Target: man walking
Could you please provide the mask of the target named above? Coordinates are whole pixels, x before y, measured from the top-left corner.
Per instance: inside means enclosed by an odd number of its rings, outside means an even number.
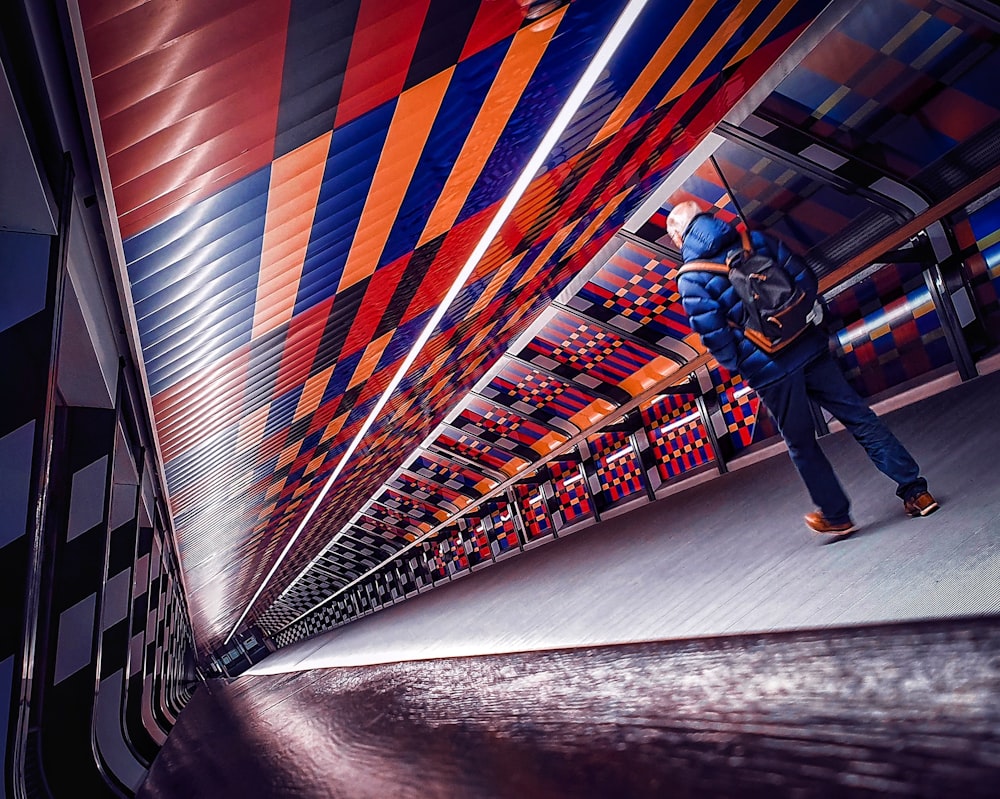
[[[678,289],[691,326],[708,350],[727,370],[740,374],[756,392],[776,422],[792,460],[818,510],[805,515],[806,526],[819,533],[844,536],[858,529],[850,517],[850,502],[818,442],[809,400],[813,399],[837,418],[863,447],[877,468],[897,484],[897,494],[903,501],[906,514],[922,517],[938,509],[915,460],[848,382],[830,352],[826,334],[810,324],[793,341],[771,353],[753,343],[745,334],[746,312],[724,269],[711,271],[694,268],[678,276]],[[693,261],[725,264],[731,252],[743,250],[741,235],[733,226],[702,210],[696,202],[688,201],[676,205],[667,218],[667,232],[688,265]],[[806,264],[780,243],[755,231],[749,235],[752,250],[775,260],[794,278],[795,284],[811,297],[816,295],[818,281]]]

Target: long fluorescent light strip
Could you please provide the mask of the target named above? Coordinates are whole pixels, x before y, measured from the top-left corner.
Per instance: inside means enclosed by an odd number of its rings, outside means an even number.
[[[357,433],[292,536],[267,574],[224,642],[229,642],[309,522],[356,449],[440,322],[509,216],[593,87],[615,52],[649,0],[631,0],[618,19],[502,204],[449,290],[414,343],[410,351]],[[331,544],[342,535],[342,531],[331,540]]]

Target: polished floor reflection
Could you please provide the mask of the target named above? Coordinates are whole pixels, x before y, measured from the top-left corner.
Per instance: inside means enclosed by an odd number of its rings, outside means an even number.
[[[922,463],[943,508],[925,519],[907,519],[889,486],[842,431],[823,440],[855,504],[862,531],[844,540],[824,542],[801,528],[804,493],[783,453],[588,529],[274,654],[234,683],[215,681],[199,688],[151,769],[139,799],[387,797],[504,798],[674,797],[995,796],[1000,776],[1000,487],[995,477],[995,453],[1000,446],[995,410],[1000,371],[886,414],[890,424]],[[768,502],[754,501],[768,485]]]
[[[139,799],[242,797],[278,798],[491,797],[627,797],[994,796],[1000,773],[1000,629],[990,618],[794,632],[329,669],[274,676],[245,676],[228,685],[219,680],[195,695],[153,767]]]

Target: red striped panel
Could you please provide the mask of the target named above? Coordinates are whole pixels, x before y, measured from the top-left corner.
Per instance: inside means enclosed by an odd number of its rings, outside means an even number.
[[[109,18],[109,6],[97,7],[91,19],[87,2],[80,5],[88,40],[88,52],[101,119],[102,131],[110,148],[108,162],[122,234],[125,239],[270,163],[273,153],[290,0],[227,1],[197,4],[180,4],[167,0],[155,0]],[[140,39],[134,36],[138,25],[149,33]]]
[[[525,18],[526,4],[518,0],[485,0],[481,5],[462,52],[461,59],[464,59],[516,33]]]
[[[281,365],[272,396],[279,397],[291,389],[304,383],[308,377],[335,299],[331,298],[293,317],[286,338]]]
[[[409,263],[412,253],[411,252],[375,272],[367,288],[360,307],[354,319],[347,337],[341,351],[341,358],[367,346],[384,315],[393,296],[397,286]]]
[[[335,128],[395,98],[402,92],[427,11],[430,0],[421,0],[395,5],[388,12],[386,3],[381,0],[364,0],[359,13],[335,121]]]
[[[457,225],[448,232],[426,277],[421,284],[410,303],[400,325],[405,323],[437,305],[448,290],[496,213],[499,202]]]

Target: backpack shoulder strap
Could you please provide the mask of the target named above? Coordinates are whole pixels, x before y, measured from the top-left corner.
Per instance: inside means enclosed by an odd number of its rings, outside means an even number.
[[[724,275],[728,275],[730,271],[728,264],[722,264],[710,261],[700,261],[696,260],[685,263],[678,271],[678,276],[682,274],[699,271],[707,272]]]
[[[755,251],[754,247],[750,238],[749,232],[745,226],[741,226],[739,230],[740,235],[744,252],[749,255],[752,255]]]

